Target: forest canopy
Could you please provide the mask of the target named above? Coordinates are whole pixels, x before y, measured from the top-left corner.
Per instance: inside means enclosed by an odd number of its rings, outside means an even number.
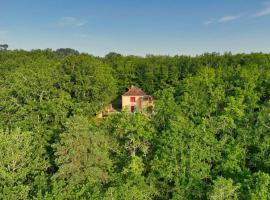
[[[98,57],[81,53],[72,49],[61,49],[54,51],[49,49],[26,51],[20,50],[0,51],[0,199],[33,199],[37,200],[92,199],[121,199],[126,200],[139,199],[209,199],[214,200],[239,199],[266,200],[270,199],[270,54],[261,53],[241,54],[227,54],[209,53],[198,56],[123,56],[117,53],[110,53],[103,57]],[[124,93],[130,85],[135,85],[154,97],[155,108],[151,115],[123,112],[109,116],[101,120],[96,118],[97,113]]]

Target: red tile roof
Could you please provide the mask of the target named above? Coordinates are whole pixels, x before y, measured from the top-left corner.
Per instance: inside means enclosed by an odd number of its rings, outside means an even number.
[[[124,96],[144,96],[145,94],[141,89],[135,86],[131,86],[131,87],[127,92],[122,95]]]

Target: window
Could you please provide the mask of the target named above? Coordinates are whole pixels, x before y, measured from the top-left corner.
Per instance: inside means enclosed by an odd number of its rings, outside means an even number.
[[[135,102],[136,98],[134,97],[130,97],[130,102]]]

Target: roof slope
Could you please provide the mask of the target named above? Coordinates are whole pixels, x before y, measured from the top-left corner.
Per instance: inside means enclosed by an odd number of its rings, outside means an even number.
[[[141,89],[137,87],[132,85],[130,89],[125,93],[124,92],[123,96],[144,96],[145,94]]]

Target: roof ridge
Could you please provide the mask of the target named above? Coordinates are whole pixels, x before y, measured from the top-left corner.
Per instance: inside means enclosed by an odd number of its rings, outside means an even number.
[[[146,93],[139,88],[139,87],[132,85],[131,86],[127,92],[122,95],[123,96],[144,96],[145,94]]]

